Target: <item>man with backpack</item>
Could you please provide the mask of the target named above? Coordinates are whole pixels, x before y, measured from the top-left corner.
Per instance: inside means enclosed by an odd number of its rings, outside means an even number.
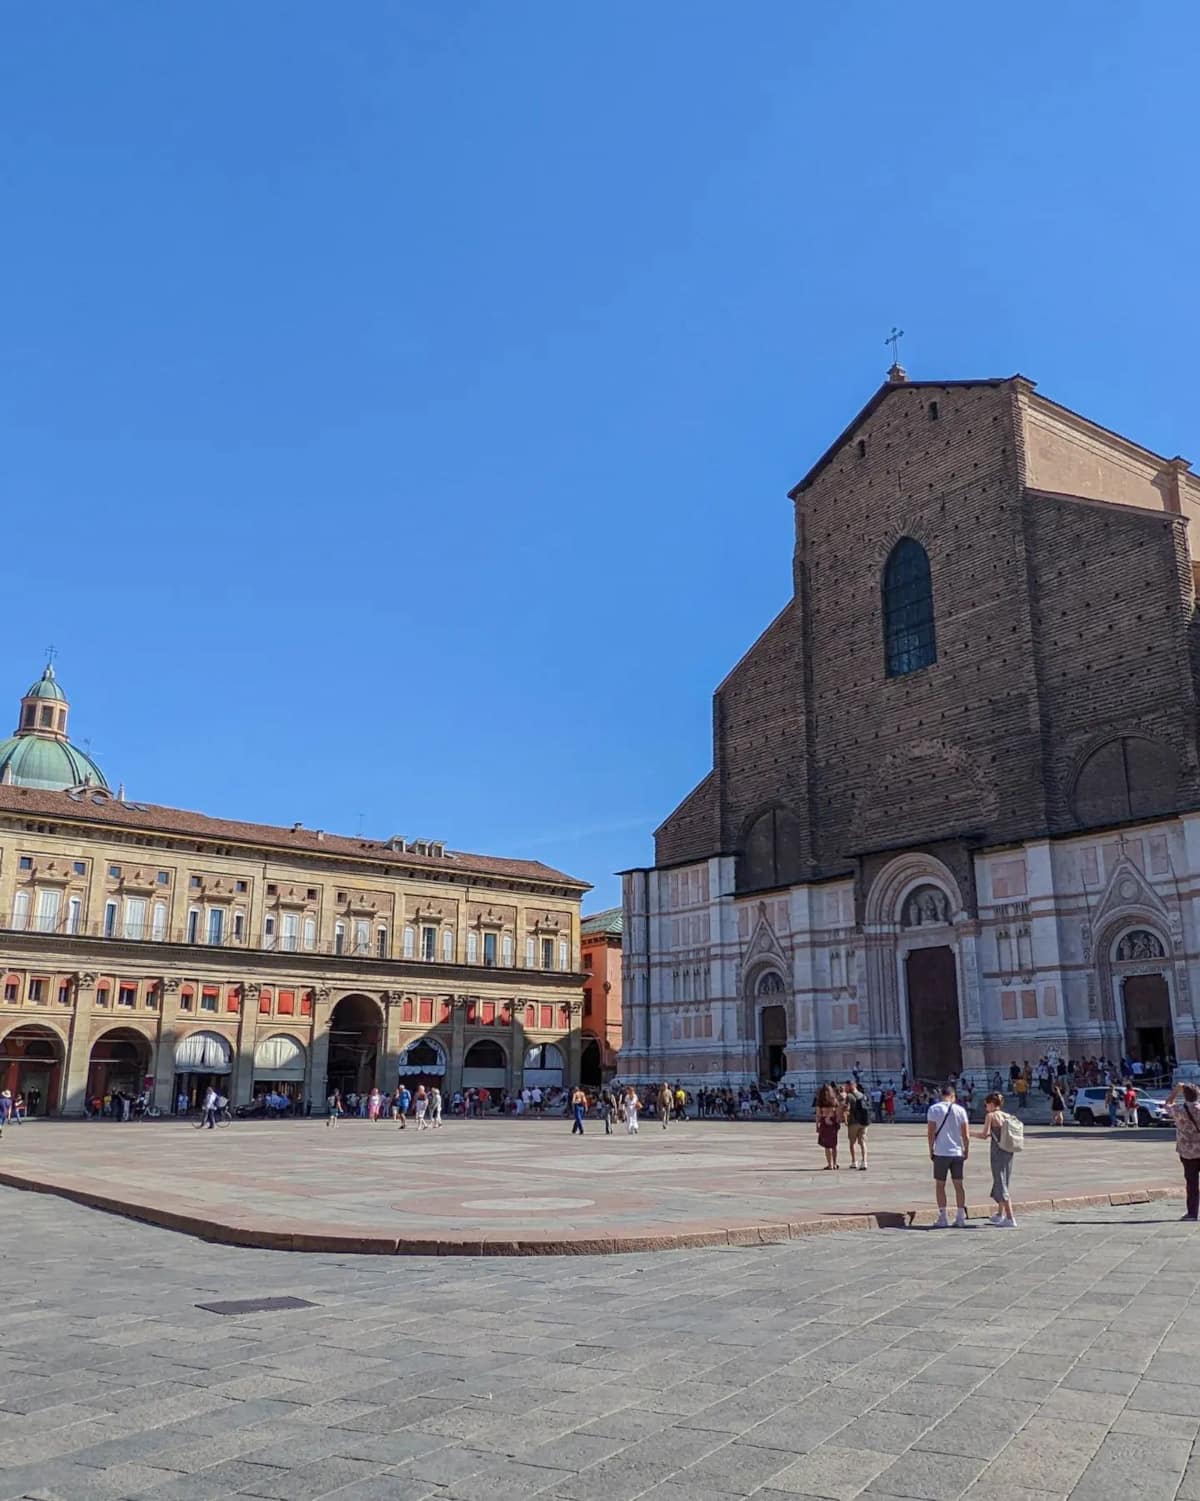
[[[870,1111],[866,1097],[856,1080],[846,1080],[844,1092],[844,1103],[851,1170],[867,1171],[867,1153],[866,1149],[867,1131],[870,1121]],[[860,1160],[856,1163],[856,1149]]]
[[[970,1147],[970,1128],[967,1113],[956,1101],[956,1090],[948,1084],[941,1089],[941,1099],[929,1107],[927,1115],[927,1136],[935,1183],[935,1198],[939,1214],[933,1229],[948,1228],[946,1180],[948,1175],[953,1183],[957,1206],[955,1228],[967,1227],[966,1202],[963,1174]]]

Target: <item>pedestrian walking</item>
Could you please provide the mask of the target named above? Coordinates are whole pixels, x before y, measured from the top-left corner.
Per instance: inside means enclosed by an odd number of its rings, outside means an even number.
[[[429,1121],[431,1129],[440,1129],[442,1124],[442,1110],[443,1106],[442,1095],[439,1087],[435,1085],[430,1089],[429,1108]]]
[[[1126,1080],[1123,1096],[1124,1123],[1127,1128],[1138,1128],[1137,1092],[1131,1080]]]
[[[600,1105],[606,1136],[612,1136],[617,1110],[615,1097],[611,1089],[606,1088],[601,1092]]]
[[[818,1144],[824,1149],[826,1160],[824,1170],[838,1170],[837,1154],[838,1141],[842,1119],[842,1114],[835,1091],[831,1085],[827,1084],[821,1087],[817,1097],[815,1117]]]
[[[867,1099],[856,1079],[846,1083],[845,1099],[847,1134],[850,1158],[850,1170],[867,1171],[867,1134],[870,1121],[870,1110]],[[860,1160],[856,1164],[856,1150]]]
[[[876,1081],[872,1086],[870,1092],[870,1100],[876,1123],[882,1123],[884,1103],[883,1089]]]
[[[1029,1088],[1029,1081],[1022,1072],[1013,1083],[1013,1087],[1018,1111],[1023,1111]]]
[[[373,1123],[378,1122],[382,1100],[381,1093],[377,1087],[372,1089],[368,1097],[367,1108],[368,1119]]]
[[[337,1126],[341,1110],[341,1102],[339,1092],[335,1090],[329,1094],[327,1101],[327,1115],[326,1124],[327,1128]]]
[[[12,1118],[13,1124],[24,1124],[26,1116],[26,1104],[24,1096],[19,1090],[13,1099],[12,1110]],[[124,1119],[128,1118],[127,1110],[128,1108],[126,1103]]]
[[[584,1121],[587,1105],[587,1096],[581,1087],[576,1086],[571,1095],[571,1102],[574,1119],[572,1129],[572,1134],[584,1135]]]
[[[681,1084],[677,1084],[674,1093],[674,1120],[684,1122],[687,1118],[687,1095]]]
[[[215,1129],[215,1117],[218,1106],[219,1094],[211,1084],[205,1092],[202,1108],[203,1112],[202,1128]]]
[[[399,1090],[398,1113],[399,1129],[406,1129],[406,1117],[412,1101],[411,1093],[406,1085],[402,1085]]]
[[[188,1097],[186,1091],[181,1089],[178,1093],[176,1100],[176,1113],[181,1116],[186,1115],[188,1110]]]
[[[12,1110],[12,1095],[10,1090],[4,1089],[0,1094],[0,1135],[2,1135],[4,1126],[10,1121]]]
[[[664,1082],[659,1088],[656,1101],[658,1113],[661,1119],[661,1124],[663,1131],[668,1129],[673,1108],[674,1098],[672,1089],[668,1083]]]
[[[933,1228],[939,1229],[948,1227],[946,1180],[948,1175],[953,1182],[956,1200],[955,1228],[965,1228],[967,1223],[965,1191],[963,1175],[970,1148],[970,1126],[966,1112],[956,1102],[956,1092],[951,1084],[942,1087],[940,1100],[929,1107],[927,1115],[927,1136],[934,1177],[938,1216]]]
[[[1065,1104],[1062,1087],[1056,1076],[1051,1082],[1050,1095],[1051,1123],[1055,1126],[1063,1127],[1064,1119]]]
[[[428,1108],[428,1095],[424,1085],[419,1084],[413,1101],[416,1120],[416,1130],[421,1131],[426,1128],[426,1119]]]
[[[992,1181],[990,1196],[997,1205],[997,1210],[989,1222],[997,1228],[1011,1229],[1016,1227],[1011,1197],[1011,1173],[1015,1153],[1023,1147],[1023,1124],[1004,1110],[1004,1096],[998,1092],[991,1092],[985,1098],[985,1117],[978,1139],[989,1141],[990,1162]]]
[[[1186,1200],[1184,1220],[1194,1222],[1200,1217],[1200,1091],[1195,1084],[1186,1082],[1177,1085],[1172,1089],[1165,1102],[1174,1119],[1177,1134],[1176,1147],[1184,1172]]]
[[[1122,1090],[1114,1080],[1110,1080],[1107,1087],[1105,1101],[1108,1113],[1110,1128],[1116,1128],[1119,1123],[1119,1118],[1122,1107]]]
[[[638,1134],[638,1114],[640,1107],[640,1101],[634,1088],[631,1084],[626,1088],[623,1101],[624,1107],[624,1115],[627,1134]]]

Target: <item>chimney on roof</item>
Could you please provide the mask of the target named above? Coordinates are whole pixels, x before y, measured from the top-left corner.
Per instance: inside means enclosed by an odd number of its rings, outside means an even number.
[[[116,800],[123,803],[126,799],[125,788],[123,782],[118,785],[116,796]]]
[[[300,821],[296,821],[292,826],[292,831],[293,833],[297,832],[301,830],[303,826]]]
[[[317,830],[315,836],[317,840],[323,842],[325,837],[323,830]]]

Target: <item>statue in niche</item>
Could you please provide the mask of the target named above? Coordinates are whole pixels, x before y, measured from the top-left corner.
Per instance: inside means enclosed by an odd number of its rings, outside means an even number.
[[[1159,959],[1164,956],[1162,944],[1156,936],[1147,930],[1134,930],[1123,937],[1118,945],[1117,954],[1118,961],[1130,961]]]
[[[904,907],[904,926],[909,927],[945,924],[948,920],[948,901],[944,893],[938,888],[931,885],[926,885],[917,888],[908,898]]]

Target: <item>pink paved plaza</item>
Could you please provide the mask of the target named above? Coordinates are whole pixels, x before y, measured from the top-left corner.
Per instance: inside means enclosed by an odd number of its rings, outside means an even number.
[[[872,1127],[868,1173],[850,1172],[844,1145],[840,1172],[825,1172],[811,1124],[690,1122],[664,1131],[650,1120],[634,1138],[589,1121],[584,1138],[572,1137],[567,1121],[450,1121],[438,1132],[348,1120],[331,1129],[316,1120],[278,1123],[238,1122],[225,1130],[199,1131],[190,1123],[35,1123],[9,1128],[0,1144],[0,1182],[48,1190],[218,1240],[280,1248],[429,1253],[596,1251],[696,1246],[810,1234],[818,1230],[927,1223],[932,1213],[931,1181],[922,1125]],[[1098,1202],[1135,1202],[1181,1190],[1173,1132],[1032,1128],[1013,1175],[1017,1207],[1063,1208]],[[978,1145],[967,1168],[971,1214],[991,1213],[986,1147]]]

